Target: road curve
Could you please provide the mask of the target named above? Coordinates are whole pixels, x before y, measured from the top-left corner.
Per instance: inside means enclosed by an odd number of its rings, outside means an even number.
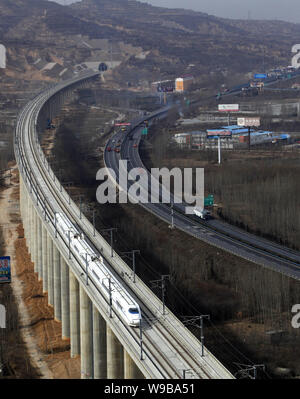
[[[185,215],[184,209],[187,204],[174,204],[174,223],[176,227],[190,235],[218,248],[249,261],[283,274],[289,277],[300,280],[300,253],[291,249],[244,231],[223,221],[216,220],[202,221],[192,216]],[[114,171],[117,178],[116,183],[124,190],[127,189],[118,183],[119,167],[119,160],[126,160],[128,164],[128,174],[132,168],[140,168],[144,170],[148,177],[148,186],[142,179],[139,183],[141,191],[145,198],[150,198],[150,174],[143,163],[138,150],[141,139],[141,122],[145,119],[133,121],[131,129],[125,134],[119,131],[108,141],[105,149],[104,158],[106,166]],[[140,203],[141,206],[170,225],[171,223],[171,211],[170,204],[161,203],[157,204],[145,203]],[[149,120],[150,124],[152,119],[165,116],[169,108],[164,108],[144,118]],[[107,152],[107,147],[114,148],[117,141],[121,142],[119,154],[114,151]]]

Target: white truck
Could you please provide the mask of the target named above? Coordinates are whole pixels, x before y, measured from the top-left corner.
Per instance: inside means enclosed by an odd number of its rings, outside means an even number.
[[[194,212],[196,216],[201,218],[201,219],[205,220],[209,219],[210,215],[210,212],[204,208],[194,208]]]

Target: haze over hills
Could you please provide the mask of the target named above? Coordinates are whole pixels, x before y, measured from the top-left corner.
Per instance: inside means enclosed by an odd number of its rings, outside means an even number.
[[[214,72],[244,73],[255,70],[262,70],[264,61],[268,66],[285,65],[290,64],[292,44],[300,42],[300,25],[276,21],[247,21],[219,18],[203,13],[189,10],[160,8],[132,0],[84,0],[65,7],[53,2],[41,0],[0,0],[0,31],[2,43],[8,47],[8,68],[23,70],[30,67],[30,56],[32,63],[40,57],[49,61],[59,60],[62,64],[78,63],[101,58],[106,50],[106,59],[109,55],[108,42],[101,47],[99,40],[109,41],[113,48],[113,59],[123,61],[122,72],[126,69],[139,79],[151,79],[172,77],[187,73],[202,75]],[[18,53],[21,61],[16,63]],[[98,40],[97,44],[90,42]]]

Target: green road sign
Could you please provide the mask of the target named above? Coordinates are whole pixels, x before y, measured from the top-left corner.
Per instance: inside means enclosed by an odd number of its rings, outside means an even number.
[[[214,203],[214,196],[212,195],[208,195],[208,196],[204,198],[204,206],[212,206]]]
[[[148,133],[148,128],[145,128],[143,129],[141,134],[143,135],[147,135]]]

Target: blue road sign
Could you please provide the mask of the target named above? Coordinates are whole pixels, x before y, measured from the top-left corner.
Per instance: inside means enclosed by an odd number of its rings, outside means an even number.
[[[11,270],[10,257],[8,256],[4,257],[0,257],[0,283],[11,282]]]
[[[267,74],[257,73],[259,74],[254,74],[254,78],[257,79],[266,79],[267,78]]]

